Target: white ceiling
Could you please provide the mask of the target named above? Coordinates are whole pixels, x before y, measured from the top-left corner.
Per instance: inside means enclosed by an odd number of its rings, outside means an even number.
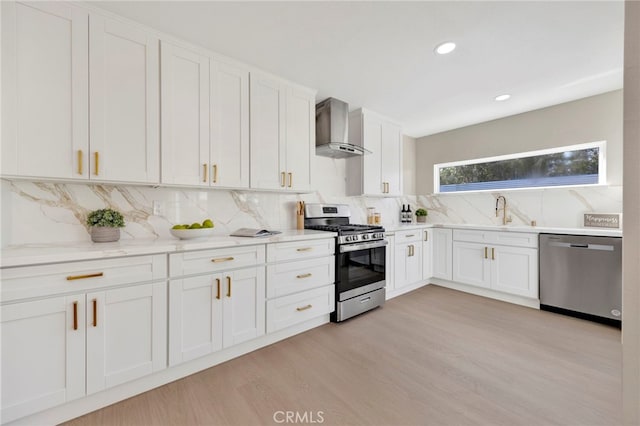
[[[100,7],[318,90],[318,101],[330,96],[347,101],[352,109],[364,107],[396,119],[403,124],[406,135],[418,137],[622,88],[624,5],[622,1],[491,2],[487,1],[456,2],[298,2],[128,1],[124,2],[96,2]],[[453,53],[443,56],[434,55],[433,50],[438,43],[448,40],[456,42],[458,47]],[[494,102],[493,97],[508,92],[513,97],[507,102]]]

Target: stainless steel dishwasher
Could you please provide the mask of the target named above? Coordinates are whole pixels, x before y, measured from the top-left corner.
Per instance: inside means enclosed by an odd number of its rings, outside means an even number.
[[[621,322],[622,288],[622,238],[617,237],[584,236],[553,234],[540,234],[539,239],[540,256],[539,267],[541,309],[563,313],[620,326]]]

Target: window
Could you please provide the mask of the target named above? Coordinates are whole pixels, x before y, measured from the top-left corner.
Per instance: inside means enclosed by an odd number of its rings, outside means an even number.
[[[606,166],[605,161],[606,141],[598,142],[494,157],[434,165],[434,191],[437,193],[545,187],[602,184],[606,182]]]

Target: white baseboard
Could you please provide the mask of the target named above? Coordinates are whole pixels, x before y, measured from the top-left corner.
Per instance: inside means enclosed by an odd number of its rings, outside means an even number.
[[[401,295],[412,291],[422,287],[429,284],[429,281],[422,281],[402,288],[400,289],[396,289],[389,291],[386,292],[386,300],[388,300]]]
[[[538,299],[533,299],[525,297],[499,292],[489,289],[472,286],[451,281],[444,280],[436,278],[432,278],[428,281],[433,284],[452,289],[480,296],[499,300],[532,308],[536,309],[540,309],[540,303]]]
[[[329,315],[325,315],[280,331],[275,332],[241,344],[159,371],[150,375],[79,399],[17,420],[7,424],[12,425],[55,425],[72,419],[131,397],[206,369],[287,338],[319,326],[329,322]]]

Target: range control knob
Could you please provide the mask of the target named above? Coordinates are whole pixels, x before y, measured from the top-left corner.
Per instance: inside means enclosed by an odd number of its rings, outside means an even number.
[[[362,239],[364,240],[368,240],[370,238],[369,234],[364,234],[363,236],[362,234]]]

